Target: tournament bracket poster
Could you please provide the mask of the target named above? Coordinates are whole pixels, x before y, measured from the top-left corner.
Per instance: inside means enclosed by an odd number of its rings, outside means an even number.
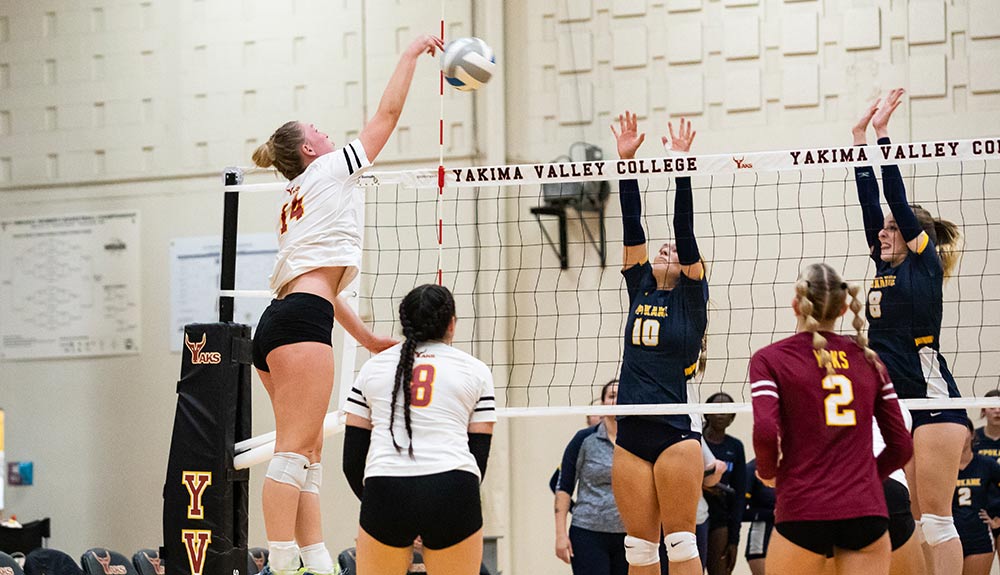
[[[140,348],[140,232],[138,211],[6,218],[0,221],[0,328],[0,354],[6,360],[139,354]]]

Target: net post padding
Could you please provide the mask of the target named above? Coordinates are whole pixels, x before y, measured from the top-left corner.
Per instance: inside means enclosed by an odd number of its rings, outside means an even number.
[[[159,549],[169,575],[245,575],[248,563],[247,547],[249,471],[236,469],[233,464],[234,444],[249,437],[251,429],[250,393],[251,367],[250,326],[231,323],[185,325],[185,350],[182,354],[181,377],[177,385],[177,402],[165,484],[163,491],[163,546]]]

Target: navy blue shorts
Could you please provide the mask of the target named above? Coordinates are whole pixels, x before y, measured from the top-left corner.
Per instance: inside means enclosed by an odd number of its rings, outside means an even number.
[[[319,296],[308,293],[297,292],[272,301],[262,314],[253,337],[252,349],[254,365],[259,371],[270,372],[266,359],[270,352],[281,346],[303,342],[319,342],[332,347],[332,333],[334,318],[334,309],[331,302]]]
[[[963,556],[967,556],[981,554],[992,554],[994,550],[994,543],[991,531],[988,525],[978,520],[978,518],[974,518],[969,521],[956,521],[955,525],[960,537],[963,551]]]
[[[911,537],[915,530],[915,522],[912,515],[910,499],[908,490],[904,485],[892,478],[887,478],[883,484],[889,517],[889,531],[891,546],[893,551],[903,546]]]
[[[623,416],[618,421],[618,431],[616,439],[616,445],[653,465],[660,455],[671,446],[685,440],[701,441],[701,434],[690,429],[679,429],[667,423],[638,416]]]
[[[940,409],[938,410],[915,410],[911,411],[912,418],[913,422],[912,429],[916,430],[919,426],[940,423],[953,423],[965,426],[968,417],[965,409]]]
[[[752,521],[749,528],[745,553],[745,557],[747,561],[766,558],[767,550],[774,526],[773,521]]]

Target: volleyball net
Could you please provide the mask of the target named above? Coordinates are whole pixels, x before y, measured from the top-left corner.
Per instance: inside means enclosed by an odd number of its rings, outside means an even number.
[[[493,371],[501,415],[749,411],[748,362],[754,351],[795,332],[795,318],[790,306],[799,270],[814,262],[827,262],[848,281],[868,286],[876,271],[866,242],[854,178],[855,166],[900,165],[910,201],[959,226],[963,240],[961,260],[945,285],[941,349],[965,398],[948,402],[950,407],[979,406],[996,400],[975,399],[1000,386],[1000,296],[993,288],[1000,276],[1000,140],[995,138],[768,152],[446,169],[441,194],[438,169],[371,173],[361,178],[366,198],[364,261],[357,293],[360,315],[377,334],[400,334],[397,309],[402,297],[416,285],[440,281],[454,292],[459,320],[454,345],[483,360]],[[617,180],[636,178],[643,196],[643,221],[651,252],[671,238],[675,177],[692,176],[696,236],[708,270],[709,312],[706,368],[689,388],[692,406],[592,406],[605,383],[619,375],[629,305],[621,271],[622,237]],[[365,349],[350,347],[337,365],[349,379],[370,355]],[[698,403],[716,390],[728,392],[738,403],[715,407]],[[226,191],[245,192],[284,189],[270,178],[270,183],[228,186]],[[838,328],[844,333],[854,333],[848,316]]]
[[[996,139],[772,152],[454,169],[446,171],[446,186],[438,208],[435,170],[372,174],[367,180],[366,248],[361,292],[361,311],[378,333],[399,332],[395,310],[402,297],[417,284],[436,282],[439,266],[443,283],[455,293],[459,321],[455,344],[493,367],[499,402],[507,408],[589,407],[603,384],[619,374],[628,304],[621,272],[621,228],[616,179],[637,178],[642,191],[644,224],[651,252],[674,236],[670,228],[676,176],[691,175],[694,191],[696,236],[707,264],[710,295],[706,370],[696,379],[694,403],[708,392],[725,391],[738,400],[748,400],[747,369],[752,352],[794,332],[795,320],[790,304],[799,270],[811,263],[825,260],[848,280],[866,285],[876,273],[867,247],[854,178],[854,166],[899,163],[910,201],[959,226],[964,241],[960,263],[945,287],[942,350],[964,395],[977,396],[1000,385],[1000,301],[991,286],[1000,276],[1000,155]],[[853,334],[849,316],[841,329]]]

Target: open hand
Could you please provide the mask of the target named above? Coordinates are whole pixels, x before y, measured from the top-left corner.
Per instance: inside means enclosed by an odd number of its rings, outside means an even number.
[[[986,510],[982,509],[979,512],[979,516],[981,520],[989,526],[993,530],[1000,528],[1000,517],[991,517]]]
[[[644,140],[646,134],[637,132],[637,115],[626,110],[625,114],[618,116],[619,129],[616,131],[614,124],[611,125],[611,130],[616,138],[618,151],[620,159],[632,159]]]
[[[691,122],[681,117],[680,122],[679,131],[675,134],[672,122],[668,122],[669,139],[665,136],[660,139],[665,147],[669,141],[672,151],[683,152],[689,152],[691,146],[696,135],[696,131],[691,128]]]
[[[443,40],[432,35],[422,35],[415,39],[410,45],[407,50],[408,54],[416,57],[424,53],[428,53],[432,56],[436,55],[437,50],[443,50]]]
[[[852,133],[855,145],[862,145],[866,144],[866,134],[868,126],[881,103],[881,98],[877,98],[867,109],[852,129]]]
[[[887,128],[890,117],[897,107],[902,103],[901,98],[904,93],[903,88],[899,88],[890,91],[888,95],[881,101],[871,119],[872,124],[876,131],[877,136],[880,138],[888,136]]]

